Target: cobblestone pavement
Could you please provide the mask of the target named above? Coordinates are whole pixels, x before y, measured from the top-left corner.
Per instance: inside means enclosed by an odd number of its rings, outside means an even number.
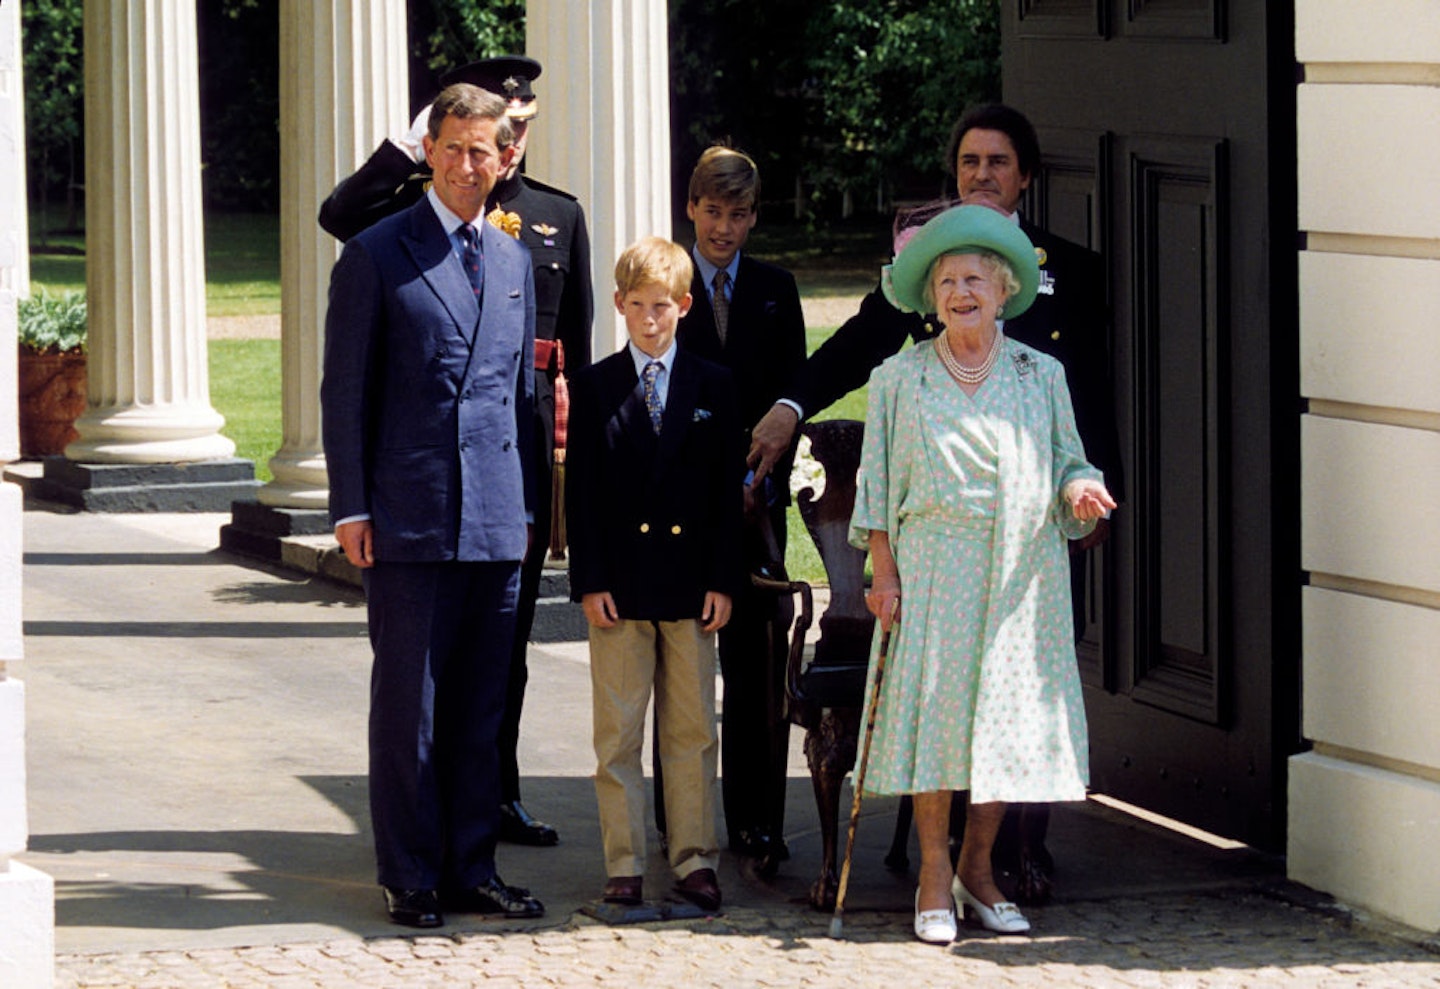
[[[739,909],[709,920],[611,928],[579,916],[557,926],[491,933],[344,940],[240,949],[172,951],[61,957],[57,964],[57,987],[274,989],[497,986],[514,987],[853,987],[973,985],[991,987],[1440,987],[1440,953],[1256,891],[1231,891],[1057,904],[1032,913],[1036,936],[993,936],[969,927],[949,949],[919,943],[910,936],[907,916],[874,912],[847,916],[842,940],[828,938],[828,916],[797,909],[786,914]]]

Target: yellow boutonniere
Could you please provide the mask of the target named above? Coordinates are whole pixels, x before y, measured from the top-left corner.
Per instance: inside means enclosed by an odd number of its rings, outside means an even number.
[[[518,239],[520,235],[522,224],[521,219],[517,213],[504,211],[501,207],[497,206],[487,215],[487,221],[494,226],[512,237]]]

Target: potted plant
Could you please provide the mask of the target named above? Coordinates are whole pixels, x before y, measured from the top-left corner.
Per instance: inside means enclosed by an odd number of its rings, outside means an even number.
[[[68,292],[58,297],[41,290],[19,304],[19,419],[21,456],[30,458],[62,454],[66,446],[77,437],[73,422],[86,409],[86,303],[84,293]]]

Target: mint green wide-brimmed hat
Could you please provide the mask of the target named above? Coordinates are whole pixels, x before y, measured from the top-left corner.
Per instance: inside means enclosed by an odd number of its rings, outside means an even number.
[[[933,263],[942,256],[982,249],[998,255],[1008,262],[1020,283],[1020,291],[1004,303],[1004,318],[1017,316],[1029,308],[1036,296],[1040,280],[1039,266],[1035,247],[1014,221],[991,207],[979,205],[961,205],[939,214],[918,229],[891,263],[882,268],[882,291],[895,308],[908,312],[926,312],[925,285]]]

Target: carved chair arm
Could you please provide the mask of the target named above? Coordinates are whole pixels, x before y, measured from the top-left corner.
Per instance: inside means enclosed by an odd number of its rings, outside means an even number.
[[[788,700],[797,697],[798,682],[803,668],[803,657],[806,635],[813,622],[813,593],[810,583],[803,581],[779,580],[764,577],[758,574],[751,574],[752,585],[760,590],[779,595],[799,595],[801,604],[792,629],[785,679],[785,691]]]

